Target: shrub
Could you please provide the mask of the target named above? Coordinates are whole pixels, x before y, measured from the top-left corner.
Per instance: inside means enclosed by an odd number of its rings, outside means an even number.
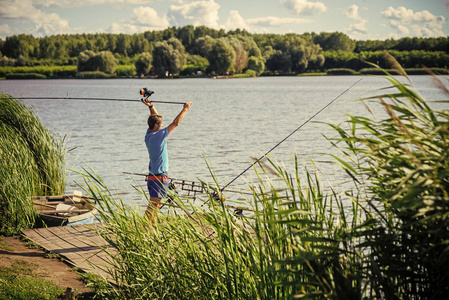
[[[134,65],[119,65],[116,67],[116,71],[115,73],[117,77],[128,77],[135,76],[136,74],[136,70]]]
[[[246,70],[244,74],[248,76],[249,77],[257,77],[257,72],[255,70],[249,69],[247,70]]]
[[[98,79],[111,78],[112,76],[103,72],[97,71],[88,71],[84,72],[78,72],[76,75],[77,78],[84,79]]]
[[[359,73],[351,69],[341,68],[334,68],[336,69],[331,69],[327,70],[327,75],[355,75]]]
[[[45,75],[36,73],[14,73],[10,74],[6,74],[5,77],[7,79],[45,79],[47,78]]]

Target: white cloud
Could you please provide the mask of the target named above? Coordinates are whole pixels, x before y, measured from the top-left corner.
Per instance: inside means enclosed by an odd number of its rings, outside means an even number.
[[[219,19],[218,14],[218,10],[221,6],[213,1],[215,0],[209,0],[207,1],[195,1],[179,5],[178,6],[174,5],[169,5],[168,17],[171,23],[176,26],[180,26],[191,25],[198,26],[202,25],[213,28],[219,28],[218,21]]]
[[[77,1],[69,0],[32,0],[33,4],[37,6],[46,7],[54,6],[59,7],[69,7],[90,6],[100,4],[122,4],[127,5],[125,4],[141,5],[150,4],[159,1],[167,1],[180,2],[180,0],[75,0]]]
[[[132,19],[133,19],[135,24],[138,25],[150,26],[151,27],[164,29],[170,26],[170,24],[166,16],[160,17],[159,16],[157,12],[153,8],[149,7],[138,7],[133,10],[133,15]]]
[[[347,30],[349,34],[354,35],[361,35],[359,34],[365,35],[368,33],[367,24],[367,20],[361,17],[358,12],[359,8],[357,5],[351,5],[344,13],[347,18],[352,19],[359,21],[358,23],[352,24],[350,26],[348,30]]]
[[[33,6],[32,1],[30,0],[2,0],[0,8],[0,18],[5,19],[18,20],[24,22],[31,22],[37,25],[34,27],[32,34],[39,36],[46,35],[50,35],[62,33],[70,33],[71,31],[67,20],[60,18],[56,13],[45,13]]]
[[[255,18],[249,19],[248,18],[247,23],[251,25],[264,26],[277,26],[293,24],[299,24],[310,23],[314,21],[304,19],[292,18],[281,18],[272,16],[268,16],[268,17]]]
[[[407,35],[411,32],[416,36],[433,37],[442,36],[446,36],[442,30],[443,25],[446,21],[445,17],[441,16],[436,16],[426,10],[415,13],[413,10],[402,7],[397,8],[390,7],[381,13],[384,18],[390,20],[390,26],[397,31],[396,32],[402,36]]]
[[[358,6],[356,5],[351,5],[347,10],[345,13],[346,17],[357,20],[362,20],[362,19],[358,12]]]
[[[247,21],[240,15],[238,11],[234,10],[230,11],[230,12],[229,16],[224,25],[224,29],[227,30],[233,30],[238,28],[240,29],[244,29],[250,32],[251,28]]]
[[[368,34],[368,30],[366,24],[367,24],[367,20],[362,20],[361,22],[354,24],[350,25],[349,32],[354,33]]]
[[[140,26],[132,25],[134,24],[124,23],[122,24],[112,23],[110,27],[106,30],[107,33],[120,34],[132,34],[140,32],[147,30],[151,30],[151,28],[145,29],[144,27]]]
[[[281,3],[291,11],[296,14],[310,15],[323,12],[327,10],[326,6],[321,2],[311,2],[307,0],[281,0]]]

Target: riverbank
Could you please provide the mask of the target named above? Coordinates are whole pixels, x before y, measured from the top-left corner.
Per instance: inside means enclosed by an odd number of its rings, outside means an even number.
[[[11,237],[6,237],[0,236],[0,298],[5,299],[15,299],[48,298],[52,299],[55,296],[63,295],[68,298],[63,299],[81,299],[91,299],[93,295],[92,290],[82,281],[79,273],[56,256],[46,252],[34,243],[22,239],[17,236]]]
[[[96,79],[139,79],[157,79],[157,76],[137,76],[133,70],[132,65],[121,66],[114,74],[109,74],[97,71],[95,72],[77,72],[77,66],[50,66],[44,67],[40,66],[32,67],[0,67],[0,80],[5,79]],[[267,71],[259,76],[305,76],[348,75],[385,75],[384,71],[396,76],[399,71],[392,69],[388,69],[384,70],[376,68],[365,68],[360,70],[356,70],[347,68],[336,68],[323,71],[300,73],[302,74],[275,74]],[[256,77],[254,73],[240,73],[242,74],[222,75],[205,75],[201,76],[193,75],[177,75],[170,78],[210,78],[214,79],[231,78],[243,78]],[[439,75],[447,75],[449,72],[447,68],[431,68],[427,69],[421,68],[407,68],[403,70],[409,75],[429,75],[429,70],[433,73]]]

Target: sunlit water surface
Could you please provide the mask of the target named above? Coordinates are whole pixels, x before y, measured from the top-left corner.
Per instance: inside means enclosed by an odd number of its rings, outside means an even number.
[[[291,172],[295,172],[294,155],[299,158],[301,175],[306,164],[310,168],[310,160],[314,161],[324,182],[329,181],[336,190],[345,189],[350,181],[328,154],[339,154],[326,139],[337,135],[326,123],[343,124],[347,119],[346,114],[371,116],[363,104],[355,100],[378,93],[380,89],[391,85],[384,77],[365,77],[352,88],[346,90],[362,77],[354,76],[325,76],[321,77],[266,77],[246,79],[176,79],[168,80],[124,79],[102,80],[0,80],[0,91],[16,97],[46,96],[51,97],[84,97],[140,100],[139,90],[144,87],[154,91],[153,100],[166,101],[193,101],[193,106],[180,125],[169,137],[170,177],[192,181],[212,181],[207,161],[222,186],[227,185],[252,164],[254,157],[259,158],[269,150],[272,158],[283,164]],[[144,205],[145,199],[135,191],[134,185],[145,185],[144,176],[131,176],[123,172],[146,173],[148,168],[148,156],[144,141],[149,111],[140,101],[121,102],[81,100],[22,100],[25,104],[33,107],[43,123],[48,129],[65,137],[65,144],[69,152],[67,159],[68,180],[66,191],[70,194],[83,179],[68,170],[79,170],[86,167],[93,169],[104,181],[110,189],[119,191],[126,202],[132,205]],[[433,85],[431,76],[411,76],[412,82],[427,100],[448,99]],[[182,109],[182,105],[156,103],[157,111],[164,116],[164,124],[168,125]],[[252,167],[229,186],[229,190],[244,189],[247,181],[255,179],[254,172]],[[382,108],[372,103],[371,108],[377,117],[383,116]],[[313,119],[280,144],[282,140],[311,118]],[[318,115],[312,117],[333,100],[336,100]],[[448,76],[439,78],[447,85]],[[228,198],[238,197],[231,193]]]

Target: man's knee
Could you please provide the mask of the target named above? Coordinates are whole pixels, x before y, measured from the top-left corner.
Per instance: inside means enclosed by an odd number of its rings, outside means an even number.
[[[150,202],[148,206],[148,208],[155,209],[153,208],[160,209],[162,202],[162,198],[158,197],[150,197]]]

